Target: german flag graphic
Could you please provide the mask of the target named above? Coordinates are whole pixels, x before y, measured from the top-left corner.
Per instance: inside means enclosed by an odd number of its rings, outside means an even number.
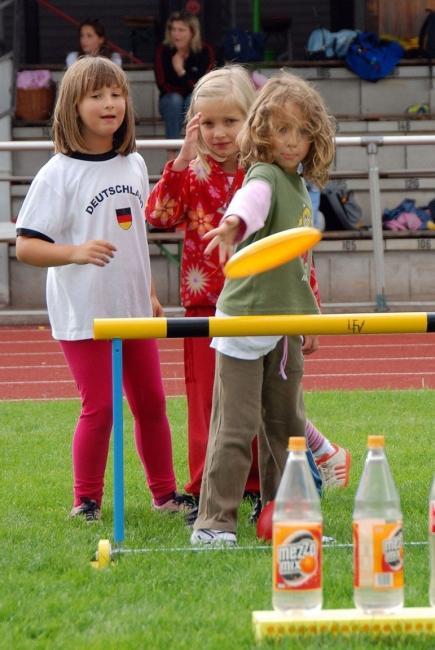
[[[122,229],[127,230],[131,227],[132,223],[132,216],[130,208],[125,208],[121,209],[116,209],[116,215],[118,224]]]

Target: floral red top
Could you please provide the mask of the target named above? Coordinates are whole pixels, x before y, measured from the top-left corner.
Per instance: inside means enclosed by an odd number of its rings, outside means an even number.
[[[182,224],[186,225],[181,266],[181,302],[184,307],[215,306],[224,282],[224,276],[219,260],[217,247],[210,255],[203,254],[207,244],[202,238],[206,232],[218,226],[229,202],[236,191],[241,187],[245,174],[244,170],[240,169],[234,174],[228,174],[212,157],[207,157],[208,167],[198,158],[191,162],[188,168],[180,172],[172,170],[173,162],[167,162],[161,178],[149,195],[145,210],[146,219],[152,225],[159,228],[170,228]],[[311,270],[310,285],[320,307],[320,298],[313,264]]]

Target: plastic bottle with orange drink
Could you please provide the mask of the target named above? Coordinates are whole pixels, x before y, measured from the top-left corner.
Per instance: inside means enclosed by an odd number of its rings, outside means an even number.
[[[274,610],[283,612],[320,609],[322,605],[322,518],[320,500],[308,462],[306,454],[306,442],[304,437],[289,437],[289,454],[275,500],[275,506],[273,518],[273,579],[272,602]]]
[[[353,517],[354,559],[354,601],[357,608],[369,614],[391,613],[401,608],[404,602],[403,538],[403,521],[399,496],[393,479],[385,452],[384,436],[371,434],[368,438],[368,449],[364,467],[356,495]]]

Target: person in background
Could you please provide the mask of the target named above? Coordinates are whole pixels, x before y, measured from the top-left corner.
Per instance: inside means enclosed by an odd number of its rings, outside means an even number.
[[[160,92],[159,109],[165,124],[165,136],[169,139],[176,139],[181,137],[184,118],[189,106],[193,88],[198,80],[215,66],[215,55],[212,47],[202,41],[199,19],[195,16],[184,12],[174,12],[169,17],[166,24],[164,41],[157,48],[155,54],[155,74],[156,82]],[[175,152],[171,151],[167,153],[169,159],[175,158]]]
[[[79,50],[71,52],[66,56],[66,66],[69,67],[81,56],[85,55],[96,56],[103,56],[109,58],[120,67],[122,66],[122,59],[119,53],[113,52],[109,49],[104,26],[97,18],[88,18],[80,23],[78,30],[79,40]]]
[[[47,305],[53,337],[58,340],[81,397],[81,411],[73,437],[72,451],[74,476],[72,517],[78,517],[90,522],[99,519],[104,489],[104,478],[112,426],[112,373],[110,340],[93,340],[93,322],[96,317],[147,317],[162,315],[162,309],[153,288],[143,209],[149,190],[147,167],[141,155],[136,152],[133,106],[125,73],[109,59],[102,57],[82,57],[65,72],[60,87],[53,120],[55,154],[35,177],[18,216],[16,250],[20,261],[39,267],[47,267]],[[147,479],[154,510],[174,512],[186,511],[193,500],[177,494],[172,455],[172,444],[156,340],[129,340],[123,344],[123,387],[133,416],[136,447]]]

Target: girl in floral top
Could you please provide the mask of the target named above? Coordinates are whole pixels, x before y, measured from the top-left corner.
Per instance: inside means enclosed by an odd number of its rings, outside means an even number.
[[[187,317],[203,317],[214,316],[216,303],[223,286],[224,278],[217,249],[210,255],[203,255],[207,242],[203,240],[204,234],[218,226],[229,202],[236,191],[241,187],[245,173],[238,163],[239,149],[237,138],[256,94],[248,74],[240,65],[229,65],[206,74],[196,85],[187,117],[186,136],[182,147],[176,159],[167,163],[161,178],[149,196],[146,208],[146,217],[149,223],[158,228],[172,228],[180,223],[186,226],[181,268],[181,301]],[[215,360],[215,352],[210,347],[210,338],[185,338],[184,343],[185,378],[188,409],[188,454],[190,477],[186,490],[195,496],[199,495],[205,459],[211,410]],[[307,420],[307,441],[316,457],[333,457],[340,448],[330,444]],[[257,456],[254,444],[253,464],[246,486],[246,492],[259,492]],[[338,477],[340,484],[347,483],[349,470],[347,462],[346,467],[340,470]],[[313,272],[310,283],[319,302],[317,283]]]

